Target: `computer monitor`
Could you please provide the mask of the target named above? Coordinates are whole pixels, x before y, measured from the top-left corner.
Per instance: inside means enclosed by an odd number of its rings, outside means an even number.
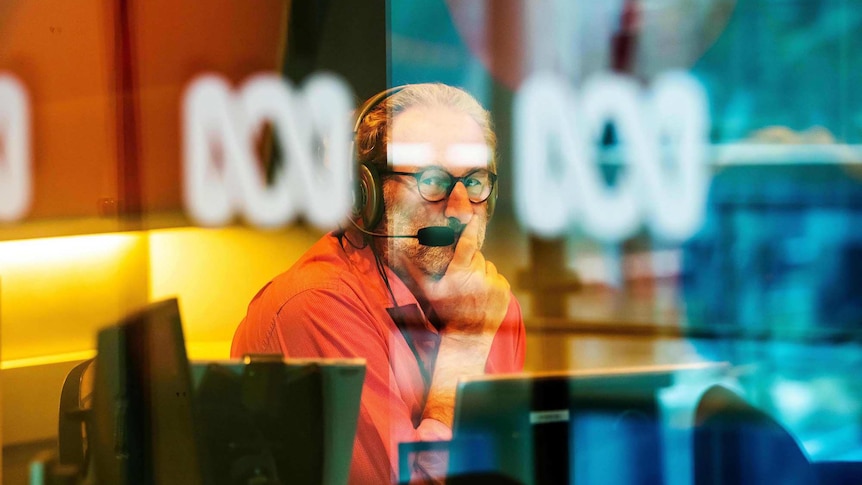
[[[202,485],[206,482],[201,465],[203,461],[196,434],[190,370],[184,343],[177,299],[171,299],[153,304],[127,317],[117,324],[99,331],[98,336],[91,431],[88,435],[89,450],[92,454],[96,483],[121,485],[178,484]]]
[[[677,365],[591,371],[475,377],[461,381],[457,392],[452,444],[449,455],[448,476],[492,474],[526,484],[566,483],[589,484],[646,484],[679,482],[668,476],[666,449],[669,442],[662,394],[674,385],[681,374],[714,370],[721,367],[714,364]]]
[[[96,484],[127,485],[173,484],[212,485],[304,483],[313,484],[345,484],[348,478],[365,370],[363,359],[284,359],[279,355],[250,356],[245,359],[205,362],[190,364],[186,354],[177,299],[155,303],[99,332],[91,425],[88,434]]]
[[[216,485],[255,483],[346,484],[348,479],[365,371],[365,359],[283,359],[281,355],[256,355],[237,360],[192,363],[192,370],[196,400],[208,464]]]

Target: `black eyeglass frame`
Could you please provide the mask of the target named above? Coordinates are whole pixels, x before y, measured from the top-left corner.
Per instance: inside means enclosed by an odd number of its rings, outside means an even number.
[[[415,172],[410,172],[387,170],[382,170],[380,175],[404,175],[413,177],[416,181],[416,188],[422,198],[428,202],[439,202],[448,199],[458,182],[460,182],[467,188],[465,181],[478,172],[486,172],[488,176],[489,184],[488,194],[482,199],[477,201],[470,198],[471,203],[479,204],[487,201],[493,193],[494,188],[497,180],[497,174],[485,168],[477,168],[467,172],[464,176],[457,177],[440,167],[435,166],[419,170]],[[422,192],[419,186],[421,176],[432,170],[442,172],[449,176],[451,184],[443,197],[436,200],[429,200]],[[469,189],[468,191],[468,199],[469,197]]]

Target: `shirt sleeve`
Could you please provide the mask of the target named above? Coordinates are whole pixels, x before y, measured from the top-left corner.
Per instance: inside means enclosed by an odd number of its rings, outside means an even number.
[[[526,352],[526,333],[520,304],[513,294],[510,303],[506,319],[513,328],[511,331],[513,336],[509,345],[514,348],[514,355],[512,361],[513,368],[511,372],[522,372],[524,367]]]
[[[506,315],[494,339],[485,370],[486,374],[515,373],[523,371],[526,353],[526,334],[520,306],[516,298],[512,295]]]

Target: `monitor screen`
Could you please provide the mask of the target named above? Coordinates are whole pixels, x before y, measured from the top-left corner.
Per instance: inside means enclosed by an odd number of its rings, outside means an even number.
[[[678,382],[680,374],[708,371],[717,367],[711,364],[700,364],[555,373],[476,377],[462,381],[458,388],[453,429],[453,443],[449,456],[449,476],[489,473],[529,484],[558,483],[597,484],[609,483],[634,484],[673,483],[672,477],[667,477],[668,443],[666,403],[662,397]]]

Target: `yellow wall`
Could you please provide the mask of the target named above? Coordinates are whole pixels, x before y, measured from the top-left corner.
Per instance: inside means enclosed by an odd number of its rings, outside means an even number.
[[[321,233],[301,228],[294,228],[272,232],[265,232],[239,227],[217,229],[187,228],[151,231],[149,235],[150,257],[150,300],[158,300],[174,296],[179,297],[186,341],[190,344],[190,357],[195,358],[228,358],[230,340],[238,324],[244,316],[249,301],[267,281],[290,266],[320,237]]]
[[[143,233],[119,233],[113,234],[35,239],[0,242],[0,353],[2,357],[2,442],[6,444],[56,437],[59,399],[63,378],[77,360],[92,356],[97,329],[112,323],[147,301],[149,266],[148,238]]]
[[[131,310],[148,302],[148,259],[147,238],[141,233],[114,234],[52,238],[0,242],[0,354],[4,361],[93,349],[97,329],[116,321]]]
[[[186,228],[0,242],[0,351],[2,376],[2,441],[4,445],[55,437],[60,390],[65,373],[77,362],[94,354],[96,332],[149,302],[175,296],[179,298],[185,336],[191,358],[227,358],[234,329],[245,314],[247,304],[261,286],[278,273],[286,269],[320,236],[320,232],[299,227],[270,232],[234,227],[218,229]]]

